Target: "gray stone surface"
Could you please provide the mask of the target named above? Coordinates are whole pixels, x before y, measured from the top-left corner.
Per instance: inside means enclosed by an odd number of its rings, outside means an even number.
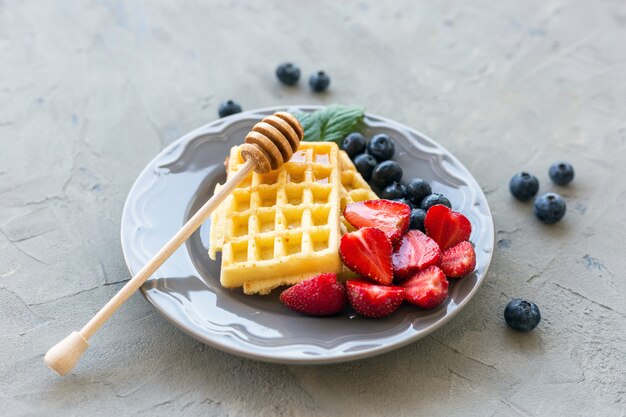
[[[109,415],[404,416],[625,416],[626,401],[626,321],[623,241],[626,207],[626,3],[622,1],[404,1],[316,2],[68,1],[0,0],[0,408],[1,415]],[[184,133],[215,118],[218,102],[233,97],[247,109],[291,103],[344,103],[365,105],[369,111],[401,121],[432,136],[456,154],[472,171],[488,195],[497,226],[497,251],[486,283],[459,317],[431,336],[402,349],[365,361],[329,366],[283,366],[244,360],[204,346],[170,325],[136,294],[92,340],[92,347],[70,377],[57,378],[42,364],[43,352],[71,330],[79,328],[128,279],[119,244],[119,222],[124,199],[136,175],[158,151]],[[510,174],[523,168],[539,175],[542,191],[557,190],[567,198],[569,212],[562,223],[547,228],[533,219],[530,205],[514,202],[506,189]],[[306,74],[323,67],[333,77],[330,93],[313,96],[304,85],[298,88],[281,88],[272,75],[276,64],[287,59],[298,62]],[[537,301],[544,318],[539,328],[529,334],[516,334],[503,324],[502,311],[507,301],[516,295]],[[578,173],[574,185],[555,188],[547,178],[547,166],[558,158],[572,161]]]

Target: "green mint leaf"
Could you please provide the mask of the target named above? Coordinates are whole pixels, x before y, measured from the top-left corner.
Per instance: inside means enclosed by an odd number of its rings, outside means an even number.
[[[295,112],[294,116],[299,120],[303,127],[304,131],[304,141],[332,141],[338,143],[349,133],[357,129],[362,121],[364,116],[364,108],[359,106],[346,106],[332,105],[311,113],[303,112]]]
[[[323,125],[322,130],[322,137],[324,141],[331,141],[336,143],[339,145],[345,136],[356,129],[363,119],[364,115],[364,109],[359,106],[333,106],[327,108],[328,112],[327,113],[328,118]]]
[[[319,141],[321,136],[321,123],[317,114],[317,112],[308,113],[306,112],[295,112],[294,115],[300,122],[303,128],[304,132],[304,141]]]

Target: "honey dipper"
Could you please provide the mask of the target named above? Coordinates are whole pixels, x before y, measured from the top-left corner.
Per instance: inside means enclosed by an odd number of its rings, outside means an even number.
[[[247,134],[244,144],[240,146],[241,155],[245,162],[240,168],[196,213],[158,252],[144,267],[135,274],[101,310],[97,312],[79,332],[75,331],[47,351],[44,360],[47,366],[62,376],[71,371],[89,346],[88,341],[112,315],[201,225],[220,204],[252,170],[261,174],[274,170],[289,160],[299,146],[304,134],[302,127],[294,116],[286,112],[278,112],[264,118]]]

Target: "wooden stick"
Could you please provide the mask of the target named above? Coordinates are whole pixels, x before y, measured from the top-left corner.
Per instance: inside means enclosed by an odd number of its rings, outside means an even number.
[[[235,175],[224,184],[217,193],[212,196],[198,211],[159,251],[148,263],[131,278],[107,304],[78,332],[73,332],[60,342],[48,350],[44,358],[45,364],[60,375],[64,375],[71,371],[89,346],[88,341],[125,301],[182,245],[207,219],[214,210],[256,166],[255,161],[248,159],[240,168]]]
[[[261,175],[277,168],[289,160],[298,147],[304,135],[304,131],[299,121],[292,115],[286,112],[278,112],[264,118],[246,135],[245,142],[239,149],[241,156],[245,162],[239,169],[198,211],[159,251],[137,274],[131,278],[109,302],[78,332],[74,332],[47,351],[44,360],[45,364],[60,375],[64,375],[71,371],[89,346],[88,341],[111,316],[202,224],[214,210],[253,169]]]

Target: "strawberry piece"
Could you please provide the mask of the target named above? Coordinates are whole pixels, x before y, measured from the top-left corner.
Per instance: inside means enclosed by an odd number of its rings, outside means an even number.
[[[300,282],[285,290],[280,295],[280,299],[282,303],[291,309],[304,314],[312,316],[326,316],[335,314],[342,310],[346,303],[346,295],[344,286],[338,282],[336,274],[332,273],[325,273]]]
[[[365,317],[374,318],[388,317],[399,307],[404,299],[404,292],[403,288],[396,286],[385,286],[373,284],[359,280],[349,280],[346,284],[348,299],[350,303],[357,313]]]
[[[442,251],[443,251],[461,242],[469,239],[471,232],[471,224],[467,218],[460,213],[454,211],[443,205],[435,205],[427,211],[424,222],[426,234],[439,244]]]
[[[402,237],[400,242],[396,247],[392,256],[392,264],[395,277],[399,279],[405,279],[409,277],[419,270],[432,265],[438,265],[441,259],[442,254],[438,244],[433,240],[419,230],[411,230]]]
[[[448,296],[448,282],[445,275],[439,267],[432,266],[418,272],[406,281],[401,284],[405,292],[405,297],[408,302],[425,309],[432,309],[442,304]]]
[[[474,248],[470,242],[464,241],[444,251],[440,267],[445,275],[450,278],[461,278],[466,276],[473,272],[476,266],[476,256]]]
[[[370,227],[364,227],[354,232],[348,233],[341,238],[339,252],[343,262],[347,267],[358,274],[369,278],[381,284],[386,285],[390,284],[393,278],[391,260],[392,248],[391,244],[385,235],[381,230]]]
[[[344,210],[344,216],[347,221],[356,228],[369,227],[374,227],[382,230],[392,243],[394,245],[408,229],[410,220],[411,208],[406,204],[388,200],[370,200],[348,204]]]

